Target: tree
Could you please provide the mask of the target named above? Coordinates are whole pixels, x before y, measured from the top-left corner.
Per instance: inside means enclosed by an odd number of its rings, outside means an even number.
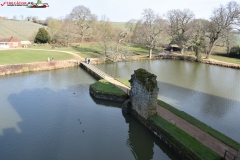
[[[32,20],[34,23],[38,23],[38,18],[39,17],[35,16],[33,18],[32,16]]]
[[[32,16],[27,16],[26,19],[28,21],[30,21],[32,18]]]
[[[89,29],[90,28],[91,28],[93,23],[97,20],[97,16],[91,13],[90,9],[82,5],[80,5],[75,7],[74,7],[70,14],[70,18],[74,21],[77,27],[76,33],[80,36],[80,41],[82,42],[87,34],[86,34]]]
[[[207,36],[209,39],[209,47],[208,49],[206,58],[208,59],[212,51],[212,49],[216,42],[223,34],[223,32],[233,25],[237,24],[237,20],[239,20],[240,18],[240,5],[237,3],[233,1],[230,1],[226,6],[222,6],[222,5],[218,8],[214,10],[212,15],[210,19],[211,20],[207,22],[205,26],[206,26]]]
[[[54,19],[53,17],[47,17],[44,22],[44,26],[45,24],[47,26],[50,21]]]
[[[105,56],[107,56],[108,48],[110,44],[110,43],[113,39],[114,35],[114,31],[113,27],[109,21],[109,20],[106,16],[102,16],[102,18],[99,24],[98,25],[99,34],[100,40],[101,42],[100,47],[103,51]]]
[[[61,26],[61,22],[58,20],[53,19],[49,21],[47,27],[48,25],[47,30],[49,31],[51,38],[51,40],[52,42],[56,41],[56,37],[55,37],[59,30]]]
[[[35,43],[48,43],[50,39],[50,37],[48,33],[45,29],[46,28],[39,28],[38,32],[34,40]]]
[[[187,9],[182,10],[176,9],[178,10],[172,10],[167,13],[167,18],[169,25],[169,33],[171,37],[171,43],[177,44],[177,45],[181,47],[181,52],[182,54],[184,52],[184,48],[190,46],[193,36],[193,31],[194,21],[194,16],[193,12]]]
[[[15,14],[13,17],[13,20],[17,20],[17,16]]]
[[[70,19],[69,18],[67,15],[66,17],[63,21],[61,25],[61,27],[58,32],[57,34],[58,40],[59,41],[64,43],[68,45],[66,46],[69,46],[69,43],[73,41],[75,37],[74,36],[74,32],[71,30],[74,30],[74,22]]]
[[[142,14],[143,14],[142,23],[143,34],[143,38],[145,39],[146,44],[149,49],[149,57],[151,60],[152,52],[152,51],[155,46],[157,42],[160,37],[160,35],[166,28],[166,23],[159,15],[155,14],[153,10],[151,9],[145,9]]]

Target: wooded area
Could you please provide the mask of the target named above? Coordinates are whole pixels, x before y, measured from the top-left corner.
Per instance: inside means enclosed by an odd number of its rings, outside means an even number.
[[[49,42],[54,44],[57,43],[67,46],[71,43],[82,42],[98,42],[103,54],[111,60],[116,62],[119,58],[123,59],[130,54],[129,47],[133,45],[140,45],[140,46],[149,48],[149,57],[151,58],[153,49],[157,47],[166,48],[170,44],[176,47],[183,53],[187,49],[195,52],[199,60],[201,60],[201,53],[205,53],[207,59],[211,55],[213,46],[218,45],[226,46],[228,55],[233,49],[238,56],[240,51],[236,46],[235,41],[235,35],[240,32],[240,6],[236,1],[231,1],[225,5],[221,5],[213,10],[211,17],[208,19],[196,19],[193,11],[187,9],[181,10],[177,9],[168,11],[163,17],[157,14],[151,9],[144,9],[140,19],[135,20],[135,19],[130,20],[122,27],[115,27],[106,16],[102,16],[100,20],[93,14],[89,8],[81,5],[74,7],[69,15],[62,19],[55,19],[51,17],[46,18],[45,23],[47,26],[47,30],[51,38],[50,38]],[[171,51],[173,47],[167,48]]]

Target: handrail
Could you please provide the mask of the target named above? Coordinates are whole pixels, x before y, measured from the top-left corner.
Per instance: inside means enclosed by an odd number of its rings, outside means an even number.
[[[226,150],[225,150],[225,153],[224,153],[224,159],[226,159],[227,156],[229,159],[231,159],[231,160],[236,160],[237,159],[237,156],[232,153]],[[231,157],[226,154],[228,153],[233,156]],[[234,157],[232,158],[232,157]]]
[[[92,64],[93,66],[106,73],[109,75],[114,78],[114,76],[110,73],[107,71],[106,71],[103,69],[97,66]]]

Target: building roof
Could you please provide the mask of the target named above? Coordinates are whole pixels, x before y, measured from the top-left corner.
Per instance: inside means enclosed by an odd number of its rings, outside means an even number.
[[[0,42],[18,42],[20,41],[16,38],[12,36],[13,37],[7,38],[0,38]]]

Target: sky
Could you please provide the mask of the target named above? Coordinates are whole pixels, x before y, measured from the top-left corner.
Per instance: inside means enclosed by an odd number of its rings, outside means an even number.
[[[28,16],[37,16],[39,19],[44,20],[48,17],[59,18],[64,18],[68,14],[70,14],[72,10],[75,6],[82,5],[90,9],[93,14],[97,15],[100,21],[102,14],[109,18],[113,22],[126,22],[132,19],[141,19],[142,14],[143,10],[149,8],[153,10],[160,15],[164,17],[164,14],[173,9],[178,9],[182,10],[185,9],[189,9],[195,14],[195,18],[209,19],[214,8],[218,8],[221,4],[225,5],[231,0],[42,0],[42,3],[48,3],[50,7],[44,8],[27,8],[23,6],[0,6],[0,16],[4,16],[12,19],[16,15],[19,20],[22,14],[24,18]],[[0,4],[3,4],[5,2],[17,2],[18,1],[13,0],[0,0]],[[32,2],[36,3],[38,1],[36,0],[27,1],[23,0],[17,0],[20,2]]]

